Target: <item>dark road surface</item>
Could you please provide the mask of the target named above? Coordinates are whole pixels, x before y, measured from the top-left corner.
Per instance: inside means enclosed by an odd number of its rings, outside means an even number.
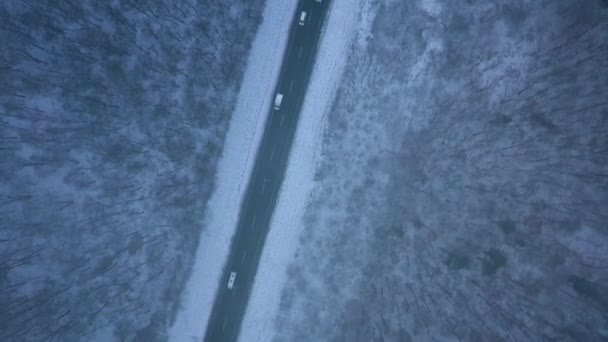
[[[207,327],[205,341],[212,342],[236,341],[245,312],[262,250],[269,228],[270,220],[284,175],[287,161],[316,53],[322,25],[329,6],[329,0],[300,0],[296,14],[291,25],[289,41],[275,93],[283,93],[283,99],[279,110],[271,109],[252,175],[241,207],[237,230],[233,239],[228,260],[224,268]],[[232,290],[227,287],[230,272],[237,272]],[[303,26],[299,23],[303,10],[306,14]]]

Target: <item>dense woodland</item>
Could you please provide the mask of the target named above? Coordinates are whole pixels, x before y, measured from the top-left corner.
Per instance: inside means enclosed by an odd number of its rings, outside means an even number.
[[[203,223],[204,208],[214,186],[214,174],[251,42],[261,18],[262,0],[141,1],[5,0],[0,5],[0,341],[162,340],[179,305],[178,299],[191,268]]]
[[[370,31],[355,39],[340,92],[328,119],[324,141],[324,162],[317,168],[316,187],[305,217],[306,227],[296,259],[290,267],[276,322],[276,341],[594,341],[608,340],[608,117],[608,3],[604,1],[497,0],[491,1],[403,1],[375,0],[369,8],[376,16]]]

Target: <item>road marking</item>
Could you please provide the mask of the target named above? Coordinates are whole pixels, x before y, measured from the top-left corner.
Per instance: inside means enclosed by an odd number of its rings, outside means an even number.
[[[276,146],[273,146],[272,152],[271,153],[270,160],[272,161]]]
[[[246,250],[243,254],[241,261],[241,265],[242,265],[247,254]]]
[[[283,162],[285,159],[285,154],[287,151],[287,149],[284,149],[281,159]]]
[[[224,331],[227,320],[227,318],[225,315],[222,326],[222,331]]]
[[[266,182],[264,180],[262,187],[261,194],[263,195],[265,187]]]
[[[298,56],[298,60],[300,58],[303,48],[303,46],[301,46],[299,50]]]
[[[256,252],[255,253],[257,254],[259,250],[259,249],[261,246],[262,239],[262,235],[260,234],[256,248]]]
[[[266,212],[265,214],[268,219],[270,219],[269,215],[270,207],[271,206],[267,206]]]
[[[253,268],[251,268],[249,269],[248,278],[251,279],[251,275],[253,270]]]
[[[281,118],[280,125],[281,127],[284,119],[284,116],[282,114]]]
[[[290,94],[294,83],[293,79],[290,84],[289,91]]]
[[[255,226],[256,216],[255,215],[254,215],[251,227],[253,228],[254,224]]]

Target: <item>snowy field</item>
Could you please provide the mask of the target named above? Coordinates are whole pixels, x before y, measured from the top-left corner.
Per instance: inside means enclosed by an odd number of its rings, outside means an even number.
[[[279,307],[280,296],[287,278],[287,269],[298,246],[298,240],[303,227],[301,220],[314,182],[314,174],[321,151],[322,138],[327,114],[331,107],[344,70],[347,53],[351,42],[355,36],[364,37],[366,20],[357,26],[357,19],[364,0],[334,0],[321,37],[319,50],[303,106],[293,147],[290,153],[285,179],[281,187],[279,198],[272,217],[270,230],[264,248],[254,285],[241,330],[240,341],[271,341],[274,335],[274,320]]]
[[[223,266],[218,260],[226,261],[229,251],[230,241],[236,230],[240,204],[255,162],[256,152],[261,141],[272,96],[280,70],[284,50],[287,43],[289,27],[297,5],[297,0],[267,0],[262,22],[252,46],[246,70],[236,106],[226,138],[224,150],[218,166],[216,188],[209,202],[205,228],[201,237],[191,277],[181,299],[181,308],[170,331],[170,341],[202,341]]]

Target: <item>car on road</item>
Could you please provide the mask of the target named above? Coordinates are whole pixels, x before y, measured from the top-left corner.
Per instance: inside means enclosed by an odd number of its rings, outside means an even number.
[[[231,290],[234,286],[236,277],[236,272],[231,272],[229,278],[227,285],[227,288]]]
[[[275,98],[274,103],[274,110],[279,110],[283,99],[283,94],[279,93],[278,93]]]
[[[304,24],[306,16],[307,13],[304,11],[302,11],[300,15],[299,25],[302,26],[304,26]]]

